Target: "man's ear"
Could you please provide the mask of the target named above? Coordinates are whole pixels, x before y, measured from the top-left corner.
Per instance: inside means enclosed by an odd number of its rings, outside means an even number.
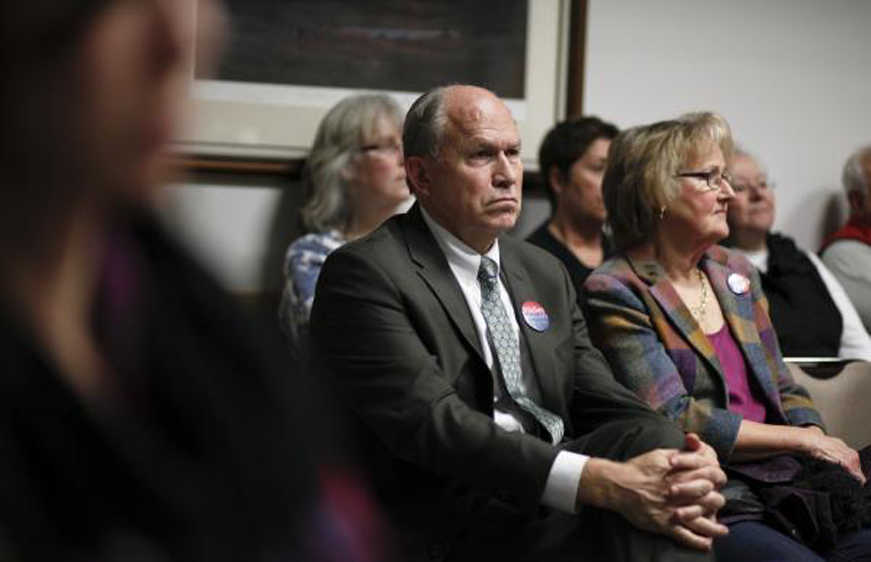
[[[410,156],[405,158],[405,165],[407,182],[413,194],[419,198],[424,198],[428,196],[430,191],[430,178],[426,163],[425,158],[418,156]]]
[[[552,165],[548,172],[548,177],[549,183],[556,197],[559,198],[565,186],[565,179],[559,169],[556,165]]]

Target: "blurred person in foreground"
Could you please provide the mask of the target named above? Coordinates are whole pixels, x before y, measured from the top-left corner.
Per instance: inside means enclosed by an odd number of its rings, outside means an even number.
[[[527,241],[548,251],[560,260],[568,271],[579,297],[583,299],[583,285],[585,278],[611,254],[610,240],[603,232],[606,216],[601,188],[610,142],[619,132],[615,126],[596,117],[585,117],[560,123],[547,133],[539,150],[539,165],[545,180],[552,209],[552,216],[528,237]]]
[[[571,281],[558,260],[535,246],[503,236],[516,222],[522,198],[521,141],[509,109],[492,92],[473,86],[451,86],[432,90],[418,98],[406,116],[403,137],[406,171],[417,202],[407,213],[393,217],[369,235],[332,252],[323,266],[312,311],[311,334],[315,358],[323,360],[340,396],[359,419],[360,441],[369,445],[385,508],[397,526],[408,560],[709,560],[711,540],[726,530],[713,519],[723,499],[715,490],[725,479],[710,448],[659,416],[614,380],[602,356],[590,344]]]
[[[364,236],[390,217],[409,196],[402,156],[401,133],[403,115],[398,105],[390,96],[380,94],[363,94],[344,99],[335,105],[321,121],[306,166],[307,200],[301,212],[303,224],[308,233],[294,241],[287,250],[284,266],[285,284],[279,311],[281,325],[297,353],[303,352],[306,345],[310,312],[320,270],[328,254],[348,241]]]
[[[784,357],[838,357],[871,360],[871,340],[843,287],[816,255],[800,250],[792,239],[780,233],[771,232],[775,216],[775,193],[765,171],[755,157],[743,150],[735,150],[728,167],[734,180],[732,186],[735,196],[729,203],[727,217],[729,228],[728,245],[743,254],[759,271],[763,291],[769,303],[769,313]]]
[[[820,252],[823,261],[842,284],[864,323],[866,330],[871,331],[871,144],[857,150],[848,158],[844,166],[842,181],[845,188],[850,209],[850,217],[844,226],[827,238]]]
[[[592,339],[608,359],[618,380],[645,400],[653,409],[711,444],[730,478],[723,491],[727,501],[719,517],[730,525],[730,534],[713,541],[718,560],[820,560],[817,550],[834,560],[859,560],[871,553],[871,533],[857,530],[868,521],[862,507],[864,477],[858,454],[838,438],[828,436],[806,390],[795,383],[782,359],[757,270],[740,254],[715,245],[729,234],[726,213],[735,195],[727,167],[733,148],[729,125],[715,113],[697,113],[624,131],[613,142],[602,187],[618,254],[592,273],[585,284]],[[831,488],[813,480],[819,476],[837,482]]]
[[[173,133],[188,77],[184,64],[193,49],[192,15],[197,14],[200,64],[207,58],[221,15],[214,2],[167,0],[35,0],[3,3],[0,12],[0,58],[5,75],[0,85],[0,166],[5,184],[0,219],[0,334],[0,560],[212,561],[369,560],[370,547],[351,512],[366,520],[365,500],[337,456],[326,449],[327,430],[313,388],[285,365],[280,337],[256,330],[238,314],[224,291],[158,225],[151,206],[167,173],[166,147]]]

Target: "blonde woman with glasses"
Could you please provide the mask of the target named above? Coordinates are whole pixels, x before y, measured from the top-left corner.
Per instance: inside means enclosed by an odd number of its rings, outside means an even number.
[[[855,561],[871,554],[871,532],[855,530],[864,525],[862,518],[845,515],[853,507],[861,506],[865,479],[857,452],[827,434],[806,390],[795,383],[783,361],[757,270],[740,254],[716,245],[730,234],[726,216],[736,194],[727,165],[734,151],[729,125],[715,113],[692,113],[677,119],[629,129],[613,140],[603,184],[605,203],[618,254],[594,271],[585,283],[591,339],[605,354],[616,377],[658,412],[699,436],[715,449],[730,478],[723,491],[727,504],[718,514],[730,529],[729,535],[713,541],[718,560],[821,560],[820,553]],[[807,481],[819,477],[837,480],[845,504],[831,502],[831,489]],[[798,503],[811,507],[804,510],[791,508]]]

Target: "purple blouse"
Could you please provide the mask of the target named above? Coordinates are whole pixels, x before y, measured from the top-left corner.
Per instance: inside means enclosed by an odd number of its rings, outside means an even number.
[[[740,349],[730,331],[725,321],[722,328],[714,334],[706,334],[716,352],[725,376],[729,399],[728,410],[742,415],[744,419],[759,422],[765,422],[766,414],[766,406],[757,396],[757,392],[751,387],[745,361]]]

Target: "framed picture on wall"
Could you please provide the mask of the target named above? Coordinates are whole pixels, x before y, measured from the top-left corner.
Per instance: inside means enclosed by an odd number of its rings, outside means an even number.
[[[211,77],[199,76],[195,67],[192,92],[193,124],[175,145],[185,155],[249,158],[294,159],[306,156],[319,122],[328,109],[343,97],[363,91],[381,91],[393,96],[406,109],[424,90],[445,83],[472,83],[488,87],[506,100],[520,128],[524,161],[533,168],[541,137],[563,115],[566,104],[569,32],[572,15],[571,0],[502,0],[498,2],[447,0],[226,0],[231,24],[228,46],[218,70]]]

